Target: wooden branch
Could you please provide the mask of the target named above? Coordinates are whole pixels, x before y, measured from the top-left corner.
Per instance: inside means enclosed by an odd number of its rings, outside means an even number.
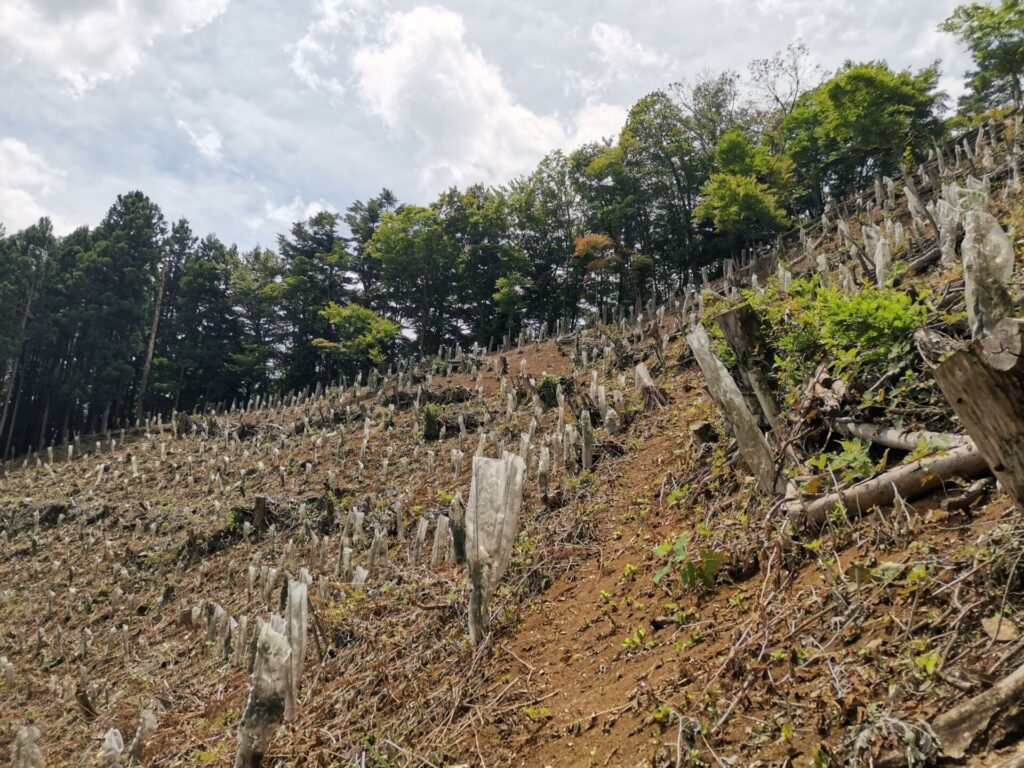
[[[922,441],[931,444],[938,444],[944,447],[957,447],[971,442],[968,436],[930,432],[923,430],[919,431],[901,430],[882,425],[855,422],[850,419],[837,419],[832,423],[835,428],[850,436],[870,441],[881,446],[909,452],[915,450]]]
[[[963,702],[934,720],[932,727],[941,744],[944,756],[956,759],[963,758],[977,740],[985,735],[1001,712],[1012,705],[1019,705],[1024,696],[1024,665],[985,691]]]
[[[926,495],[940,488],[945,481],[955,477],[975,478],[987,474],[990,470],[974,443],[968,443],[955,448],[940,456],[930,457],[890,469],[872,478],[855,484],[846,489],[819,498],[792,512],[791,517],[799,528],[812,529],[820,527],[826,521],[829,511],[841,505],[848,514],[859,515],[875,507],[887,506],[892,503],[897,492],[903,498],[908,500]]]
[[[939,504],[944,511],[960,511],[968,509],[986,494],[995,484],[994,478],[986,477],[975,481],[968,487],[956,495],[948,497]]]

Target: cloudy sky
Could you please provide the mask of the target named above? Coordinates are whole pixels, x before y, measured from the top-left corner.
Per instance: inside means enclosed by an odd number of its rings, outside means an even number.
[[[832,69],[844,60],[885,58],[896,67],[921,67],[941,58],[946,89],[956,93],[969,62],[953,40],[935,30],[956,0],[442,0],[436,3],[390,0],[0,0],[0,219],[11,232],[49,214],[60,232],[99,221],[117,193],[140,188],[160,205],[168,218],[188,217],[198,233],[213,231],[244,248],[273,244],[275,234],[319,207],[340,209],[387,186],[406,202],[427,202],[444,187],[478,181],[499,183],[529,170],[546,151],[617,133],[628,107],[646,92],[706,70],[744,69],[751,58],[770,55],[800,36],[822,66]]]

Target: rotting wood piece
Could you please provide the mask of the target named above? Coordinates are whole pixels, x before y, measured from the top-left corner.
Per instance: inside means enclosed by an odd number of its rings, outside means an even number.
[[[646,408],[656,407],[661,408],[667,407],[668,401],[663,392],[655,385],[648,369],[645,363],[641,362],[636,366],[635,370],[637,387],[641,392],[643,396]]]
[[[1024,365],[1020,364],[1019,351],[1023,345],[1024,321],[1017,319],[1004,319],[998,323],[990,339],[975,342],[951,355],[934,369],[935,378],[943,393],[1004,489],[1020,507],[1024,507]]]
[[[975,481],[968,487],[956,495],[948,497],[941,502],[940,506],[943,510],[951,512],[965,510],[972,507],[991,490],[995,482],[992,477],[986,477]]]
[[[265,529],[268,509],[266,496],[256,496],[254,502],[254,526],[257,532]]]
[[[1019,720],[1019,710],[1024,698],[1024,665],[1008,676],[997,682],[990,688],[938,716],[933,722],[932,727],[941,744],[943,755],[948,758],[961,759],[976,747],[981,748],[979,740],[999,741],[1010,735],[1016,724],[1012,721]],[[989,739],[992,735],[997,735],[997,739]]]
[[[947,335],[933,329],[921,328],[914,333],[914,342],[920,356],[931,367],[938,365],[942,358],[954,353],[962,348],[962,342]]]
[[[719,439],[713,424],[708,421],[700,421],[691,425],[690,431],[694,442],[696,446],[701,447],[707,444],[715,442]]]
[[[840,505],[848,514],[859,515],[875,507],[883,507],[892,503],[897,492],[904,499],[911,500],[928,494],[942,487],[944,482],[955,477],[975,478],[987,474],[989,468],[976,445],[972,442],[957,447],[939,456],[929,457],[911,463],[898,466],[844,489],[819,498],[791,512],[791,516],[798,528],[815,529],[823,525],[830,511]]]

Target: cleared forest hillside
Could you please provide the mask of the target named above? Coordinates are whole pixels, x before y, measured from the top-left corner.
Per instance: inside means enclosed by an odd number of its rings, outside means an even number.
[[[943,367],[962,354],[982,360],[981,336],[1005,339],[1012,359],[1014,318],[1021,316],[1021,248],[1008,234],[1024,226],[1016,122],[976,131],[913,172],[830,209],[819,226],[751,264],[728,264],[726,278],[575,330],[509,340],[495,353],[454,348],[354,382],[215,413],[181,413],[132,430],[93,435],[4,464],[0,487],[0,737],[17,765],[32,765],[38,748],[49,765],[259,765],[239,747],[252,736],[253,704],[270,689],[285,696],[255,713],[269,735],[261,765],[696,766],[1014,764],[1021,690],[1024,529],[1012,495],[1021,478],[995,454],[1021,437],[1021,401],[993,399],[1000,440],[957,398],[946,399]],[[484,606],[490,627],[475,645],[466,629],[471,597],[465,560],[467,516],[484,513],[474,465],[517,455],[526,467],[502,581]],[[999,373],[1012,388],[1020,373],[1013,359]],[[286,686],[263,675],[287,669]],[[275,668],[275,647],[290,660]]]

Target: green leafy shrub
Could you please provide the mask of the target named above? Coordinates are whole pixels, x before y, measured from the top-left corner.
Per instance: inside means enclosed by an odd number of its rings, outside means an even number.
[[[774,369],[782,390],[790,401],[800,392],[805,381],[822,360],[830,361],[832,374],[841,376],[852,384],[863,384],[866,390],[884,374],[904,368],[911,361],[912,335],[927,319],[928,307],[903,291],[866,286],[856,293],[849,294],[836,287],[822,285],[819,275],[793,280],[787,292],[778,281],[771,281],[763,293],[749,292],[744,296],[765,322],[766,332],[775,351]]]

